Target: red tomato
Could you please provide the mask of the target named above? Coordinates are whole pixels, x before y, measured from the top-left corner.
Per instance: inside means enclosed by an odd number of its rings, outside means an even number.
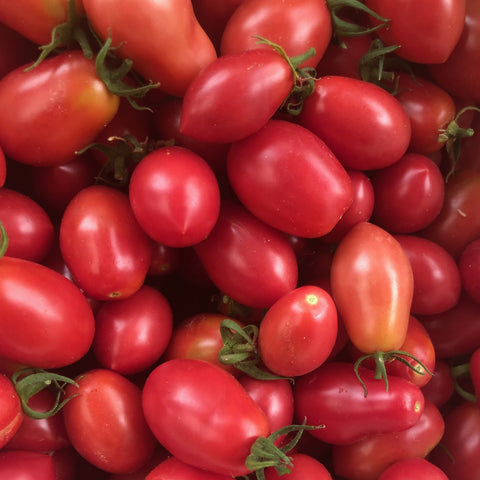
[[[386,392],[383,383],[375,379],[372,371],[360,366],[359,373],[367,387],[369,393],[366,397],[354,371],[353,364],[334,361],[322,365],[314,371],[296,379],[294,388],[295,414],[297,419],[305,419],[307,424],[312,425],[324,424],[325,428],[313,430],[308,433],[325,442],[335,445],[349,445],[373,434],[397,432],[410,428],[419,420],[424,409],[424,397],[419,388],[404,378],[390,376],[390,391]]]
[[[316,81],[313,94],[305,99],[303,109],[299,116],[299,123],[319,136],[329,147],[346,168],[360,170],[369,170],[382,168],[392,164],[399,160],[407,150],[411,135],[411,127],[409,118],[398,100],[379,86],[357,79],[340,76],[325,76]]]
[[[444,421],[441,412],[431,403],[425,400],[425,408],[420,418],[412,427],[399,432],[371,435],[350,445],[333,446],[333,470],[336,475],[353,480],[377,480],[380,475],[387,467],[396,462],[407,458],[418,457],[425,458],[441,440],[445,427]]]
[[[10,379],[5,374],[0,374],[0,449],[4,447],[15,435],[18,431],[24,419],[25,419],[19,397]]]
[[[56,473],[53,458],[48,454],[20,450],[18,451],[0,451],[0,477],[11,480],[56,480]]]
[[[352,203],[353,193],[350,178],[345,170],[322,140],[305,128],[283,120],[270,120],[262,129],[246,138],[232,144],[227,157],[227,171],[230,184],[241,202],[258,218],[267,224],[284,232],[302,237],[318,237],[330,232]]]
[[[454,382],[451,373],[449,364],[443,359],[436,358],[435,363],[434,375],[431,378],[427,384],[422,387],[422,391],[426,400],[428,400],[433,403],[439,408],[446,404],[449,399],[451,398],[454,393]]]
[[[53,245],[54,237],[54,227],[51,220],[43,208],[35,201],[29,197],[14,190],[4,188],[0,188],[0,218],[3,226],[7,234],[9,242],[6,255],[13,257],[20,258],[37,262],[41,262],[47,255]]]
[[[401,246],[394,237],[380,227],[368,222],[362,222],[353,227],[340,242],[334,254],[330,275],[332,295],[351,341],[361,352],[368,354],[380,351],[398,350],[405,340],[410,314],[410,309],[413,293],[413,275],[409,260]]]
[[[180,128],[181,133],[201,141],[217,143],[229,143],[245,138],[259,130],[274,114],[288,97],[294,85],[294,75],[288,61],[272,48],[266,49],[258,48],[235,54],[228,54],[220,57],[209,65],[198,74],[188,88],[183,100]],[[232,93],[232,85],[236,86]]]
[[[173,317],[171,308],[166,298],[157,290],[144,284],[139,290],[129,297],[115,302],[105,302],[95,315],[96,327],[93,347],[95,356],[102,366],[123,374],[128,375],[143,371],[156,363],[165,350],[172,334]]]
[[[153,0],[143,1],[140,9],[137,2],[130,0],[83,0],[84,6],[87,16],[95,31],[104,41],[110,36],[112,40],[112,45],[116,47],[115,54],[123,58],[130,58],[133,62],[133,68],[147,80],[160,83],[159,87],[163,92],[181,97],[194,77],[205,67],[215,60],[216,56],[215,48],[197,20],[190,0],[169,0],[160,2]]]
[[[0,146],[0,188],[4,186],[6,178],[6,162],[5,157],[3,151],[3,150]]]
[[[253,444],[258,437],[267,437],[270,432],[269,423],[264,413],[233,376],[216,366],[202,360],[188,359],[177,359],[164,362],[154,369],[147,378],[143,388],[143,407],[145,418],[152,431],[161,444],[175,457],[189,465],[223,475],[239,476],[250,472],[245,463],[247,457]]]
[[[395,235],[394,238],[400,243],[410,262],[414,278],[414,288],[411,309],[411,313],[425,315],[440,313],[454,307],[459,300],[462,288],[459,269],[450,254],[436,243],[415,235]]]
[[[156,442],[145,421],[142,410],[140,389],[129,380],[120,374],[106,369],[94,369],[74,378],[80,387],[66,388],[66,396],[78,394],[63,407],[63,411],[67,432],[73,446],[88,462],[105,471],[115,473],[130,473],[141,467],[149,460],[156,446]]]
[[[206,238],[214,227],[218,217],[220,205],[220,193],[218,183],[213,172],[206,162],[196,154],[182,147],[174,146],[156,149],[141,160],[133,172],[129,186],[129,199],[135,217],[144,231],[155,241],[171,247],[182,247],[193,246]]]
[[[382,473],[378,478],[378,480],[403,480],[407,478],[414,478],[417,480],[450,480],[440,469],[430,462],[422,458],[409,458],[407,459],[401,460],[391,465],[385,470]]]
[[[461,283],[463,288],[471,298],[480,303],[480,238],[478,238],[466,245],[458,260],[458,267],[461,279]]]
[[[25,260],[8,257],[1,257],[0,262],[0,324],[0,355],[17,362],[40,368],[55,368],[72,364],[84,356],[92,344],[94,332],[94,318],[90,305],[80,290],[70,281],[58,273],[42,265]]]
[[[150,472],[145,478],[145,480],[166,480],[170,479],[181,480],[232,480],[230,475],[219,474],[204,470],[199,469],[181,461],[174,457],[170,457],[163,461]]]
[[[288,377],[300,376],[312,371],[324,363],[329,356],[335,344],[337,333],[337,314],[335,304],[331,296],[324,290],[313,285],[299,287],[289,292],[276,301],[267,311],[260,324],[258,338],[258,344],[260,356],[265,366],[275,374]]]
[[[221,291],[238,302],[250,307],[268,308],[283,295],[296,287],[298,275],[298,267],[295,254],[287,239],[275,229],[261,222],[242,207],[236,204],[224,202],[217,223],[208,238],[194,247],[210,278]]]
[[[454,49],[461,35],[465,20],[465,7],[467,2],[463,0],[425,0],[420,4],[414,0],[366,0],[365,5],[381,16],[389,19],[388,28],[380,28],[376,32],[386,45],[401,45],[395,53],[403,58],[416,63],[435,64],[445,62]]]
[[[392,165],[374,172],[371,178],[375,200],[372,217],[372,221],[392,233],[413,233],[429,225],[439,214],[442,208],[445,194],[445,182],[440,169],[429,157],[414,153],[408,153]]]
[[[303,453],[295,453],[290,456],[293,464],[289,473],[283,474],[280,476],[274,468],[267,468],[265,471],[265,480],[332,480],[332,477],[326,467],[320,462],[314,458]]]
[[[95,185],[83,189],[74,197],[67,207],[62,218],[59,235],[61,251],[66,264],[76,282],[88,296],[101,300],[124,298],[134,293],[142,286],[149,268],[151,259],[152,243],[135,219],[127,195],[111,187],[100,185]]]
[[[119,98],[108,91],[106,86],[97,76],[94,60],[86,58],[81,51],[72,50],[47,59],[35,68],[27,71],[24,66],[19,67],[0,79],[0,143],[6,155],[17,161],[31,165],[48,166],[64,164],[74,159],[76,152],[91,143],[100,132],[110,121],[118,110]]]
[[[181,258],[180,250],[172,247],[168,247],[157,242],[155,242],[153,247],[151,263],[147,274],[152,277],[161,277],[169,275],[178,269],[180,262],[180,256]]]
[[[330,11],[325,0],[303,0],[278,2],[277,0],[246,0],[235,10],[225,26],[221,41],[221,55],[236,53],[258,47],[256,36],[260,36],[281,46],[289,57],[302,55],[310,48],[315,48],[315,55],[299,65],[302,67],[310,67],[314,68],[322,57],[330,41],[332,34],[332,27]]]

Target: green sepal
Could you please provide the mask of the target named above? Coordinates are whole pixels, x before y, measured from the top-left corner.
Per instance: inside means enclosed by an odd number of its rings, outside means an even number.
[[[4,256],[8,248],[9,242],[8,236],[6,231],[1,221],[0,222],[0,258]]]

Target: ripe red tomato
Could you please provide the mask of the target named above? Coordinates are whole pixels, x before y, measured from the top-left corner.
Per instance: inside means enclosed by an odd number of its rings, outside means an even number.
[[[48,166],[64,164],[74,159],[77,152],[93,141],[104,127],[112,120],[119,107],[119,98],[108,91],[106,86],[97,76],[94,60],[86,58],[81,51],[71,50],[47,59],[35,68],[26,71],[24,66],[19,67],[0,79],[0,143],[6,155],[17,161],[31,165]]]
[[[10,379],[5,374],[0,374],[0,449],[4,447],[15,435],[19,429],[25,417],[23,413],[19,397]]]
[[[131,209],[128,196],[119,190],[103,185],[95,185],[83,189],[74,197],[67,207],[61,221],[59,237],[62,256],[75,281],[85,292],[88,296],[101,300],[107,300],[124,298],[136,292],[143,284],[151,262],[152,242],[138,224]]]
[[[449,363],[445,360],[436,357],[434,374],[428,383],[422,387],[422,391],[426,400],[434,403],[437,408],[440,408],[447,403],[454,393],[454,383],[451,372]]]
[[[133,62],[133,68],[147,80],[160,83],[159,87],[163,92],[181,97],[194,77],[205,67],[217,58],[216,51],[211,41],[196,19],[192,5],[190,0],[169,0],[160,2],[153,0],[143,1],[140,8],[137,2],[130,0],[100,0],[82,0],[88,18],[94,30],[104,42],[110,35],[112,44],[116,48],[115,54],[123,58],[130,58]]]
[[[293,464],[289,473],[279,475],[274,468],[267,468],[265,471],[265,480],[332,480],[332,477],[326,467],[319,461],[313,457],[302,453],[295,453],[290,456]]]
[[[11,480],[56,480],[56,474],[54,461],[50,455],[42,453],[19,450],[17,451],[0,451],[0,477]]]
[[[30,261],[3,256],[0,260],[0,323],[0,355],[14,361],[34,367],[50,369],[72,364],[84,356],[92,344],[94,332],[94,317],[89,303],[78,287],[58,273],[42,265]]]
[[[322,140],[305,128],[283,120],[270,120],[262,129],[246,138],[232,144],[227,157],[227,171],[230,184],[243,205],[258,218],[267,224],[284,232],[302,237],[318,237],[330,232],[352,203],[353,193],[350,178],[345,170]]]
[[[75,377],[78,387],[66,388],[66,396],[75,395],[63,408],[66,429],[71,442],[78,453],[94,466],[111,473],[130,473],[142,467],[152,455],[156,446],[156,442],[145,421],[142,410],[140,388],[120,374],[106,369],[94,369]]]
[[[337,335],[337,313],[334,301],[328,292],[318,287],[313,285],[299,287],[289,292],[276,301],[267,311],[260,324],[258,338],[258,346],[261,359],[267,368],[277,375],[292,377],[303,375],[314,370],[326,361],[334,347]]]
[[[170,457],[160,463],[143,479],[146,480],[163,480],[172,479],[179,480],[232,480],[230,475],[219,474],[197,468],[181,461],[174,457]]]
[[[142,228],[153,240],[171,247],[182,247],[193,246],[206,238],[214,227],[218,217],[220,205],[220,193],[218,183],[212,170],[200,156],[182,147],[175,146],[156,149],[143,158],[133,172],[129,186],[129,199],[135,217]]]
[[[480,237],[468,243],[462,252],[458,260],[458,267],[461,279],[461,285],[471,298],[480,303]]]
[[[409,459],[400,460],[391,465],[386,469],[382,473],[378,478],[378,480],[403,480],[406,478],[414,478],[417,480],[449,480],[449,479],[442,470],[430,462],[422,458],[407,458]]]

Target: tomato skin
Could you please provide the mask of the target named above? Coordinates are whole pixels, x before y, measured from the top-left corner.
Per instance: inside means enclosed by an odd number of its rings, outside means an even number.
[[[375,172],[371,178],[375,200],[372,216],[372,221],[392,233],[412,233],[417,232],[432,223],[442,210],[445,194],[445,182],[440,169],[429,157],[415,153],[407,153],[394,164]]]
[[[298,276],[298,267],[296,257],[292,247],[281,233],[258,220],[240,205],[224,202],[221,208],[218,221],[208,238],[194,247],[210,278],[221,291],[241,304],[251,307],[268,308],[284,294],[296,287]]]
[[[405,458],[418,457],[425,458],[440,441],[445,429],[445,425],[441,412],[431,403],[425,400],[425,408],[419,420],[411,427],[400,432],[372,435],[352,444],[333,447],[333,470],[336,475],[353,480],[376,480],[381,473],[390,465]]]
[[[320,137],[329,147],[346,168],[358,170],[370,170],[382,168],[392,164],[401,158],[408,148],[411,136],[411,126],[409,118],[398,100],[380,87],[358,79],[332,75],[327,75],[316,81],[314,92],[305,99],[302,111],[298,118],[299,123]],[[344,138],[350,139],[347,143]]]
[[[0,449],[5,447],[5,446],[15,435],[21,426],[25,417],[23,413],[19,397],[10,379],[4,374],[0,374],[0,440]]]
[[[216,143],[230,143],[245,138],[259,130],[278,110],[293,88],[294,80],[291,68],[283,57],[273,49],[256,49],[221,56],[198,74],[190,85],[183,99],[180,132],[201,141]],[[235,95],[232,95],[232,85],[235,85]]]
[[[146,420],[157,439],[172,455],[190,465],[215,473],[235,476],[250,473],[244,464],[254,441],[261,436],[269,436],[270,426],[264,413],[233,376],[216,366],[202,360],[188,359],[175,359],[162,363],[152,371],[146,380],[143,389],[143,409]]]
[[[98,78],[95,68],[95,60],[86,58],[81,51],[72,50],[47,59],[32,70],[25,71],[25,66],[18,67],[0,80],[0,143],[6,155],[19,162],[39,166],[50,166],[64,164],[75,158],[76,152],[92,142],[99,133],[114,116],[119,106],[119,98],[108,91],[106,85]]]
[[[396,462],[388,467],[378,478],[378,480],[402,480],[406,478],[414,478],[417,480],[450,480],[440,469],[430,462],[422,458],[410,458]]]
[[[332,445],[349,445],[373,434],[397,432],[412,427],[420,418],[424,409],[424,399],[420,389],[405,379],[393,376],[389,377],[389,389],[387,393],[384,383],[374,378],[374,372],[360,365],[359,374],[367,388],[369,394],[365,397],[363,388],[354,372],[353,363],[333,361],[322,365],[314,371],[296,379],[294,390],[295,414],[298,419],[306,419],[306,423],[310,425],[324,424],[325,428],[316,429],[309,432],[313,436]]]
[[[428,64],[438,64],[445,62],[454,49],[461,35],[465,20],[466,0],[426,0],[420,5],[412,0],[404,0],[400,1],[392,0],[366,0],[366,5],[382,17],[390,19],[388,27],[377,30],[378,36],[388,45],[402,45],[395,53],[401,57],[413,62]]]
[[[283,479],[294,480],[333,480],[329,472],[323,464],[314,458],[303,453],[295,453],[290,455],[293,465],[290,472],[280,476],[274,468],[270,467],[265,470],[265,476],[266,480],[279,480]]]
[[[138,224],[131,209],[127,195],[111,187],[100,185],[95,185],[83,189],[74,197],[67,207],[61,220],[59,237],[62,256],[76,283],[84,290],[87,295],[100,300],[107,300],[125,298],[134,293],[141,287],[145,279],[151,260],[152,242]]]
[[[58,273],[42,265],[26,260],[3,256],[0,260],[0,309],[2,313],[0,320],[0,331],[5,332],[2,336],[0,344],[0,355],[14,361],[34,367],[49,369],[69,365],[83,357],[91,346],[94,333],[94,318],[89,303],[80,290],[71,282]]]
[[[56,473],[53,458],[48,454],[20,450],[18,451],[0,451],[0,477],[11,480],[56,480]]]
[[[313,285],[299,287],[289,292],[276,301],[267,311],[260,324],[258,338],[258,346],[261,359],[267,368],[278,375],[289,377],[294,377],[302,375],[314,370],[327,360],[335,344],[337,333],[337,313],[334,301],[327,291]]]
[[[142,2],[142,6],[138,9],[138,3],[133,0],[83,0],[84,6],[87,16],[95,31],[104,42],[110,34],[113,46],[119,46],[115,53],[123,58],[130,58],[133,62],[133,68],[147,80],[160,83],[159,90],[175,96],[182,97],[193,78],[217,57],[214,46],[196,19],[190,0],[169,0],[160,2],[153,0]]]
[[[181,461],[174,457],[170,457],[163,461],[150,472],[145,478],[145,480],[226,480],[231,480],[231,476],[227,475],[214,473],[196,468]]]
[[[33,261],[40,262],[46,257],[53,244],[54,238],[54,227],[51,220],[43,208],[35,201],[29,197],[12,189],[0,188],[0,218],[3,226],[7,234],[9,242],[6,255]]]
[[[409,319],[414,286],[412,269],[409,260],[398,241],[385,230],[369,222],[361,222],[353,227],[344,237],[335,251],[330,272],[331,289],[338,311],[342,318],[351,341],[360,351],[366,354],[382,351],[398,350],[405,340]]]
[[[436,358],[435,365],[434,374],[428,383],[422,387],[422,391],[426,400],[434,403],[437,408],[440,408],[447,403],[454,393],[454,382],[451,373],[450,366],[445,359]]]
[[[0,188],[4,186],[6,178],[6,162],[4,152],[3,154],[3,150],[0,146]]]
[[[175,146],[156,149],[143,158],[136,167],[131,177],[129,187],[129,199],[135,217],[144,231],[155,241],[171,247],[181,248],[195,245],[207,237],[217,221],[220,205],[220,193],[218,183],[212,170],[200,156],[182,147]]]
[[[310,48],[315,48],[315,54],[300,65],[301,68],[309,66],[314,68],[318,63],[330,42],[332,32],[330,12],[325,1],[307,0],[294,1],[286,0],[279,2],[275,0],[248,0],[243,2],[233,13],[226,25],[221,40],[221,55],[236,53],[258,47],[256,36],[265,38],[281,46],[290,58],[304,53]]]
[[[94,369],[77,376],[75,380],[79,386],[66,389],[66,396],[77,394],[63,408],[66,430],[73,446],[82,457],[100,469],[113,473],[130,473],[141,467],[149,460],[156,446],[156,442],[143,417],[141,398],[141,390],[132,382],[120,374],[106,369]]]
[[[460,274],[462,287],[472,299],[480,303],[480,284],[479,280],[480,276],[480,239],[476,239],[466,245],[458,260],[458,267]]]
[[[246,138],[232,144],[227,157],[227,171],[231,186],[244,206],[262,221],[284,232],[302,237],[318,237],[330,232],[352,203],[353,193],[350,179],[346,171],[323,141],[304,127],[282,120],[270,120],[262,129]]]

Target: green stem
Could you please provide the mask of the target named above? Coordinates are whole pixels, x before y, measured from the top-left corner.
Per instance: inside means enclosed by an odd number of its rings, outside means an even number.
[[[0,221],[0,258],[4,256],[7,250],[9,242],[8,236],[6,231],[2,223]]]

